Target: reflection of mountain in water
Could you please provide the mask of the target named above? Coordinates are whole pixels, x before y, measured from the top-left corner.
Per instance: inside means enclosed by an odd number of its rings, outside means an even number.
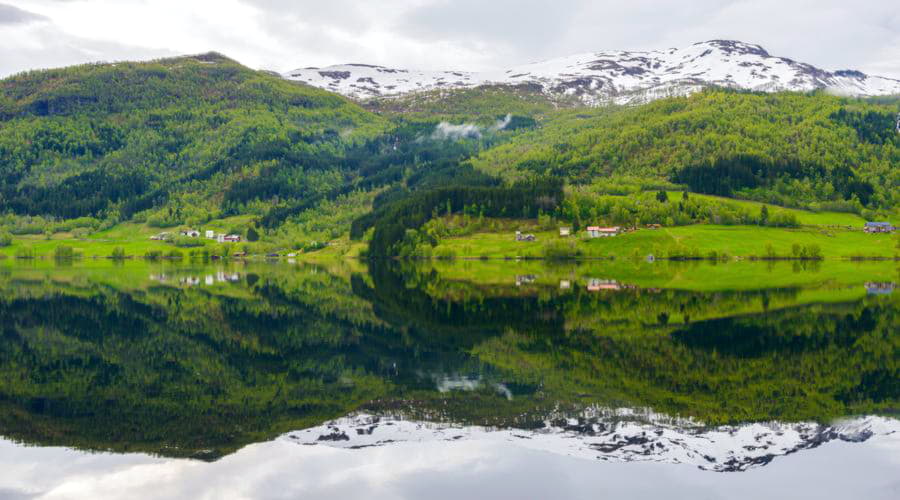
[[[403,273],[381,267],[367,273],[328,274],[318,269],[255,264],[218,268],[149,267],[133,263],[106,269],[9,269],[0,275],[0,435],[29,443],[99,450],[134,451],[214,460],[247,445],[356,412],[396,415],[419,422],[450,422],[468,428],[547,429],[548,414],[579,415],[584,407],[648,407],[659,413],[688,416],[708,425],[740,425],[747,422],[825,422],[848,415],[885,414],[898,406],[897,334],[900,329],[899,296],[867,295],[861,285],[733,291],[648,290],[630,287],[611,293],[594,293],[579,285],[562,291],[553,283],[553,293],[533,292],[534,284],[483,287],[448,283],[436,275]],[[235,277],[193,287],[199,276]],[[146,279],[151,274],[170,278],[164,281]]]
[[[317,427],[290,433],[286,438],[304,445],[318,445],[354,449],[420,442],[473,440],[514,443],[526,448],[582,458],[609,461],[642,461],[692,465],[704,470],[724,472],[737,472],[768,464],[775,458],[822,445],[832,441],[862,442],[900,432],[900,421],[881,417],[867,417],[826,425],[807,422],[797,423],[759,423],[708,428],[690,421],[677,420],[653,413],[592,408],[575,417],[550,417],[539,428],[523,429],[506,429],[425,422],[363,414],[358,414],[332,421]]]

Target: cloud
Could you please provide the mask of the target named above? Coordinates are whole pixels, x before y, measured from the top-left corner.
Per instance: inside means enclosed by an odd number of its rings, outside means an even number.
[[[37,14],[6,4],[0,4],[0,25],[8,25],[25,24],[47,20],[47,18],[41,15]]]
[[[698,0],[676,3],[653,0],[491,0],[384,0],[379,2],[292,0],[104,0],[15,0],[16,7],[0,4],[0,27],[51,26],[66,44],[43,38],[40,46],[32,34],[20,42],[2,32],[4,43],[30,44],[26,59],[0,47],[0,72],[83,62],[87,55],[106,61],[126,55],[188,53],[218,50],[252,67],[284,71],[299,67],[361,62],[402,68],[487,70],[582,52],[611,49],[644,50],[680,46],[715,38],[732,38],[760,44],[775,55],[788,57],[827,69],[853,69],[900,78],[900,13],[895,0],[867,0],[864,8],[844,0]]]
[[[482,127],[478,125],[469,123],[463,124],[453,124],[443,121],[438,124],[430,137],[434,140],[458,140],[466,138],[477,139],[482,137],[484,133],[493,133],[504,129],[511,123],[512,117],[508,113],[504,118],[499,120],[494,124],[488,127]]]

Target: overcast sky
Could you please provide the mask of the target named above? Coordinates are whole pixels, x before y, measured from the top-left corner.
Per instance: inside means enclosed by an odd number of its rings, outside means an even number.
[[[54,67],[86,62],[143,59],[216,50],[255,68],[285,71],[299,67],[358,62],[419,69],[492,69],[581,52],[609,49],[640,50],[677,47],[715,38],[729,38],[762,45],[774,55],[789,57],[827,69],[857,69],[873,74],[900,78],[900,6],[896,0],[695,0],[676,2],[653,0],[177,0],[0,0],[0,77],[31,68]]]

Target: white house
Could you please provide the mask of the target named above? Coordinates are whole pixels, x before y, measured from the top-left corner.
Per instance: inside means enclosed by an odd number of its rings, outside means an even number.
[[[206,230],[205,233],[205,237],[208,239],[215,239],[215,232],[212,230]]]
[[[610,227],[588,226],[586,230],[590,238],[607,237],[612,237],[617,236],[620,232],[620,227]]]
[[[571,228],[569,227],[560,227],[559,230],[559,234],[561,237],[565,237],[570,236],[571,232]]]
[[[200,236],[200,232],[196,230],[192,229],[186,229],[188,230],[184,230],[180,231],[180,235],[194,238]]]

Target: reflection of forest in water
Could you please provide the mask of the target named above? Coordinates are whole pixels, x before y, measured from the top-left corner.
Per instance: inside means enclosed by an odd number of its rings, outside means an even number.
[[[31,443],[215,458],[248,444],[360,410],[397,413],[425,420],[528,428],[541,425],[547,415],[594,406],[644,408],[714,424],[756,421],[825,421],[843,415],[892,412],[898,398],[898,352],[900,319],[897,295],[858,284],[706,291],[627,286],[597,290],[589,287],[592,276],[574,278],[570,287],[543,289],[531,283],[486,286],[448,281],[432,270],[375,266],[369,272],[252,264],[232,268],[174,267],[131,271],[127,268],[9,269],[0,274],[2,333],[0,337],[0,433]]]

